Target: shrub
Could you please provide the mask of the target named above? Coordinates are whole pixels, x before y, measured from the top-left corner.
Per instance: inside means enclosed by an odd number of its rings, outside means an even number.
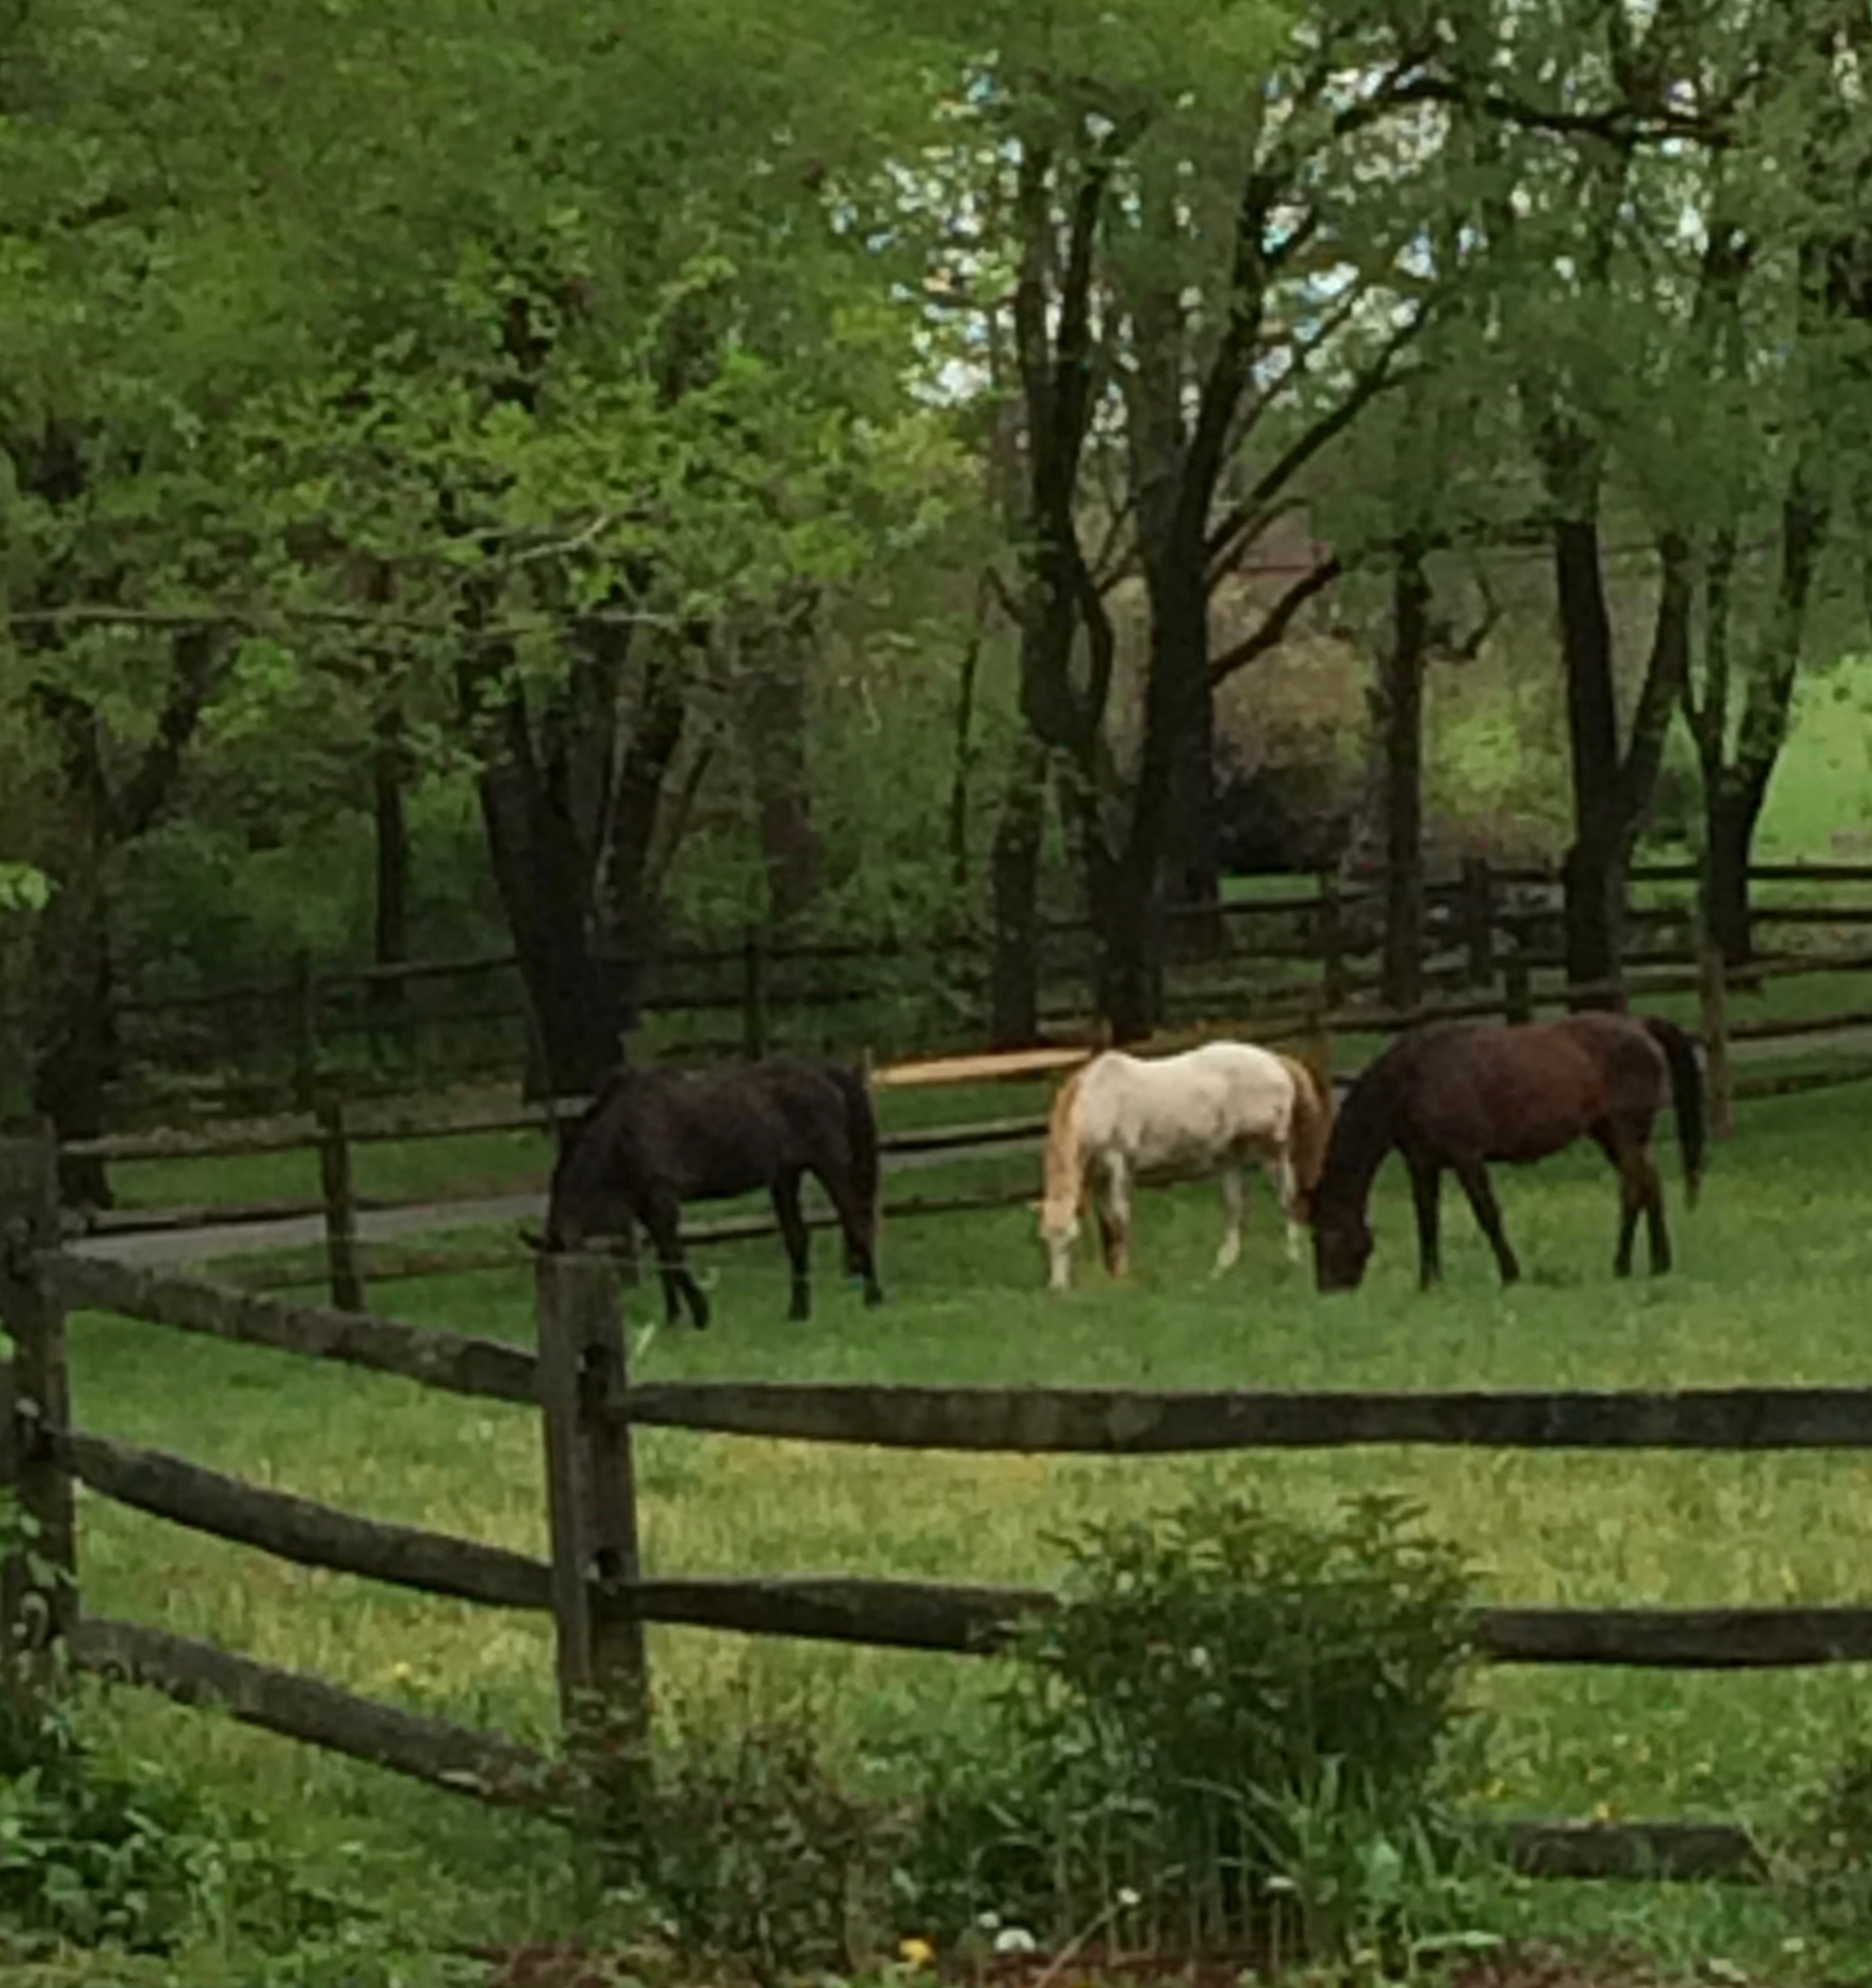
[[[988,1761],[953,1763],[926,1810],[916,1865],[926,1913],[953,1926],[984,1911],[1016,1916],[1058,1940],[1096,1923],[1151,1943],[1345,1946],[1372,1935],[1365,1907],[1376,1900],[1391,1939],[1408,1939],[1404,1891],[1419,1895],[1451,1838],[1438,1807],[1452,1743],[1462,1730],[1470,1578],[1455,1553],[1416,1533],[1411,1512],[1390,1501],[1359,1501],[1325,1525],[1279,1517],[1244,1499],[1202,1501],[1157,1520],[1105,1525],[1070,1543],[1067,1603],[1025,1630],[997,1707],[995,1749]]]
[[[200,1803],[176,1783],[154,1773],[101,1763],[80,1745],[64,1712],[43,1710],[7,1680],[0,1687],[0,1923],[12,1931],[92,1946],[107,1943],[144,1952],[171,1951],[227,1879],[223,1839]]]
[[[843,1788],[821,1754],[817,1721],[804,1709],[761,1720],[729,1738],[689,1727],[658,1763],[653,1812],[648,1829],[632,1832],[640,1880],[662,1916],[667,1938],[690,1953],[736,1956],[765,1981],[798,1973],[850,1973],[887,1940],[895,1839],[892,1818]]]
[[[1771,1849],[1770,1864],[1775,1883],[1792,1915],[1822,1936],[1872,1946],[1872,1747],[1854,1750],[1799,1806],[1791,1824]]]

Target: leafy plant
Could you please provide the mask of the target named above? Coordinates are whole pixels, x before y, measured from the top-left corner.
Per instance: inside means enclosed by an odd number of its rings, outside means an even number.
[[[103,1764],[79,1744],[66,1712],[43,1709],[32,1699],[11,1688],[0,1695],[0,1922],[11,1930],[91,1946],[109,1943],[142,1951],[167,1951],[226,1890],[229,1871],[226,1838],[202,1803],[178,1784],[156,1774]]]
[[[1772,1849],[1770,1862],[1775,1882],[1794,1916],[1821,1935],[1872,1946],[1872,1747],[1861,1745],[1799,1806],[1792,1822]]]
[[[1100,1526],[1068,1544],[1067,1604],[1026,1629],[998,1704],[997,1747],[990,1761],[953,1768],[924,1816],[918,1868],[929,1916],[954,1923],[989,1909],[1063,1937],[1127,1899],[1125,1936],[1159,1943],[1239,1942],[1346,1949],[1382,1923],[1394,1945],[1410,1943],[1405,1894],[1419,1899],[1449,1839],[1437,1811],[1453,1744],[1463,1729],[1468,1573],[1453,1550],[1417,1534],[1409,1509],[1390,1500],[1360,1500],[1325,1526],[1282,1517],[1239,1497],[1200,1500],[1162,1518]]]
[[[689,1726],[659,1765],[650,1827],[632,1832],[641,1856],[639,1878],[675,1944],[686,1952],[735,1956],[766,1981],[796,1972],[850,1972],[861,1957],[878,1951],[887,1933],[893,1832],[889,1818],[841,1786],[821,1755],[820,1722],[804,1710],[755,1721],[731,1735]]]

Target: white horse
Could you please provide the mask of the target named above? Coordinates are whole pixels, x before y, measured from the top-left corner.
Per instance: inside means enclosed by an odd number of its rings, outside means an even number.
[[[1073,1075],[1060,1089],[1050,1115],[1040,1229],[1049,1256],[1049,1289],[1068,1289],[1082,1209],[1089,1195],[1097,1217],[1106,1262],[1114,1276],[1128,1270],[1132,1189],[1139,1175],[1161,1171],[1218,1173],[1226,1222],[1214,1270],[1224,1273],[1239,1257],[1246,1202],[1245,1165],[1261,1163],[1281,1197],[1289,1260],[1298,1260],[1309,1192],[1319,1177],[1331,1127],[1331,1096],[1302,1062],[1255,1045],[1218,1041],[1179,1055],[1146,1061],[1117,1051],[1103,1052]]]

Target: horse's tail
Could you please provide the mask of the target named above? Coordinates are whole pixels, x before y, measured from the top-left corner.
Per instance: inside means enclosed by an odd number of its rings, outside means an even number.
[[[1686,1197],[1691,1206],[1695,1205],[1704,1167],[1707,1141],[1707,1125],[1703,1076],[1692,1038],[1674,1023],[1661,1018],[1646,1017],[1644,1026],[1665,1053],[1670,1070],[1675,1111],[1684,1171]]]
[[[1289,1157],[1298,1186],[1305,1194],[1310,1195],[1323,1169],[1333,1124],[1333,1105],[1330,1092],[1308,1063],[1283,1054],[1277,1057],[1292,1079],[1294,1098]]]
[[[846,1130],[853,1160],[854,1186],[865,1213],[867,1229],[876,1232],[880,1188],[880,1147],[877,1122],[867,1077],[862,1069],[843,1064],[827,1064],[827,1074],[840,1093],[846,1106]]]
[[[1083,1204],[1085,1181],[1077,1123],[1079,1093],[1095,1057],[1072,1071],[1059,1089],[1049,1113],[1044,1159],[1043,1208],[1058,1217],[1060,1226],[1077,1216]]]

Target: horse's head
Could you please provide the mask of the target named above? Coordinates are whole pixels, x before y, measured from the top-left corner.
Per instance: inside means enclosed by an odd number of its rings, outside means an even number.
[[[1322,1207],[1316,1200],[1312,1212],[1312,1233],[1317,1289],[1324,1292],[1354,1290],[1361,1283],[1374,1245],[1371,1230],[1363,1210],[1346,1208]]]
[[[1076,1194],[1071,1197],[1048,1197],[1038,1203],[1038,1232],[1047,1255],[1047,1289],[1058,1291],[1070,1288],[1074,1250],[1081,1231]]]
[[[559,1145],[548,1191],[544,1234],[534,1246],[548,1254],[575,1253],[592,1237],[616,1233],[628,1225],[631,1211],[621,1182],[620,1136],[634,1072],[613,1076],[581,1115],[560,1128]]]

